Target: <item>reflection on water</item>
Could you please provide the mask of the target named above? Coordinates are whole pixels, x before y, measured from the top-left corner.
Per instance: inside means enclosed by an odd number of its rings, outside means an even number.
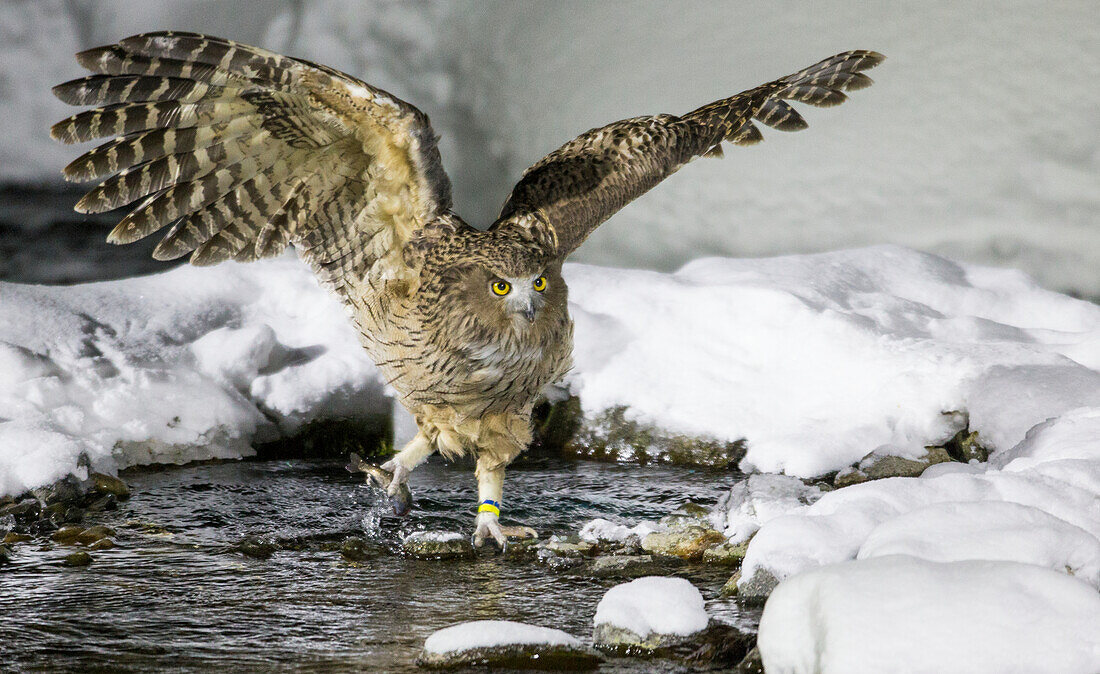
[[[305,671],[416,671],[413,662],[425,638],[436,629],[467,619],[512,619],[560,628],[586,639],[590,635],[596,602],[615,581],[554,572],[538,564],[485,555],[472,562],[430,562],[407,559],[394,553],[403,535],[426,527],[470,532],[476,494],[471,466],[430,462],[412,475],[416,509],[407,519],[396,519],[371,489],[337,463],[286,461],[213,464],[129,473],[133,497],[116,511],[86,521],[116,528],[118,548],[93,553],[94,563],[85,569],[66,569],[58,562],[71,548],[22,544],[11,564],[0,571],[0,670],[105,668],[116,672],[169,668],[189,671],[293,669]],[[712,504],[739,475],[679,468],[627,466],[524,457],[507,475],[505,519],[535,526],[542,535],[575,532],[582,522],[597,516],[630,519],[659,517],[687,499]],[[692,579],[708,597],[711,614],[749,626],[757,616],[715,596],[729,572],[685,566],[681,574]],[[351,534],[369,538],[389,552],[355,566],[330,548]],[[230,549],[245,535],[270,535],[285,548],[266,561],[246,558]],[[616,658],[601,671],[678,671],[676,664]]]

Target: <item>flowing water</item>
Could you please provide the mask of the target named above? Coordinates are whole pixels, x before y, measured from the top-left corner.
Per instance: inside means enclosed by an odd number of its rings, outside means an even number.
[[[430,462],[413,473],[414,513],[395,519],[375,491],[335,462],[255,461],[144,469],[124,475],[134,494],[115,511],[88,516],[83,524],[105,524],[115,529],[117,548],[93,553],[92,566],[68,569],[59,563],[73,548],[39,542],[19,544],[11,564],[0,568],[0,671],[76,670],[147,671],[279,670],[417,672],[414,662],[425,638],[435,630],[462,621],[485,619],[517,620],[563,629],[583,639],[590,637],[595,606],[606,589],[621,581],[590,578],[573,571],[556,572],[535,561],[519,561],[484,552],[474,561],[418,561],[399,555],[400,538],[419,528],[471,532],[475,495],[472,466]],[[508,471],[504,520],[532,525],[543,535],[572,533],[593,517],[629,520],[661,517],[687,499],[712,504],[740,475],[671,467],[644,467],[523,457]],[[712,616],[752,629],[758,614],[716,596],[730,571],[687,565],[676,570],[702,589]],[[378,558],[351,564],[332,548],[349,536],[363,537],[383,549]],[[233,548],[248,535],[271,536],[282,548],[266,561],[245,557]],[[683,664],[614,657],[600,671],[681,671]]]

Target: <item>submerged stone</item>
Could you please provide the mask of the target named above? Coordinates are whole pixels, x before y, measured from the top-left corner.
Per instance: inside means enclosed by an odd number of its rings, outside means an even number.
[[[92,472],[88,477],[92,480],[93,490],[101,494],[113,496],[120,500],[124,500],[130,498],[130,491],[127,485],[122,480],[117,477],[101,473]]]
[[[657,565],[652,555],[609,555],[595,558],[587,570],[587,575],[599,578],[635,578],[656,573]]]
[[[13,555],[11,549],[5,545],[0,544],[0,566],[4,565],[10,562]]]
[[[378,546],[374,545],[359,537],[350,537],[341,544],[339,552],[346,559],[353,562],[361,562],[378,557],[381,551]]]
[[[763,603],[779,583],[775,575],[766,569],[758,568],[749,578],[744,578],[740,572],[736,572],[723,587],[721,592],[722,596],[738,596],[751,603]]]
[[[62,561],[62,565],[68,567],[81,567],[90,565],[94,559],[86,552],[82,551],[78,551],[69,554],[64,557]]]
[[[108,537],[117,535],[115,531],[109,527],[101,525],[97,525],[85,529],[76,536],[76,541],[81,544],[90,545]]]
[[[101,538],[88,545],[88,550],[95,551],[111,549],[117,546],[110,538]]]
[[[278,546],[270,538],[253,535],[240,540],[235,549],[242,554],[248,557],[264,560],[268,559],[278,550]]]
[[[463,668],[477,666],[514,669],[581,670],[597,668],[602,658],[598,653],[571,635],[559,630],[510,621],[484,620],[458,624],[435,632],[426,640],[417,664],[423,667],[435,669]]]
[[[66,544],[74,544],[79,536],[83,533],[84,528],[79,526],[66,526],[59,529],[52,534],[51,539],[59,543]]]
[[[420,531],[409,535],[403,540],[402,547],[404,553],[416,559],[435,560],[471,559],[476,556],[473,546],[465,535],[455,532],[429,531]]]

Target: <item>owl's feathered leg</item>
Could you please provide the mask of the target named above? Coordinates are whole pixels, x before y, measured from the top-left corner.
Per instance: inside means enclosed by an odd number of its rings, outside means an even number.
[[[502,499],[505,468],[530,444],[531,438],[529,417],[518,415],[502,415],[491,420],[486,419],[479,440],[475,475],[478,482],[478,511],[473,543],[478,548],[490,537],[504,550],[508,537],[537,537],[537,533],[529,527],[502,527],[499,522]]]
[[[418,432],[416,436],[399,452],[392,458],[381,466],[384,470],[390,471],[393,475],[392,480],[386,492],[392,497],[396,495],[403,484],[407,482],[409,475],[413,469],[422,463],[435,451],[433,444],[423,432]]]

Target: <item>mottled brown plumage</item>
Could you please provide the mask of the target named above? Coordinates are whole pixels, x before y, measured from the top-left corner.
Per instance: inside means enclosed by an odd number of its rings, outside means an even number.
[[[807,123],[785,100],[828,106],[845,101],[844,93],[872,83],[862,72],[884,58],[871,51],[844,52],[799,72],[678,116],[664,114],[623,120],[582,134],[526,170],[496,220],[485,232],[472,228],[451,211],[450,185],[427,116],[408,103],[352,77],[323,66],[214,37],[188,33],[162,32],[139,35],[76,55],[79,62],[94,74],[55,87],[56,96],[71,104],[99,106],[54,125],[53,137],[68,143],[116,137],[70,163],[64,174],[74,180],[106,179],[75,206],[82,212],[100,212],[141,200],[108,236],[113,243],[129,243],[169,227],[153,255],[162,260],[190,254],[192,264],[206,265],[228,260],[246,261],[273,256],[293,244],[323,282],[347,303],[366,349],[416,419],[421,432],[387,466],[399,486],[411,469],[436,449],[446,455],[476,454],[480,498],[500,502],[504,466],[531,442],[530,415],[543,387],[561,379],[569,369],[573,335],[561,263],[600,223],[697,156],[721,156],[721,143],[750,144],[763,140],[754,120],[781,130],[801,130]],[[494,512],[480,513],[476,538],[504,540]]]

